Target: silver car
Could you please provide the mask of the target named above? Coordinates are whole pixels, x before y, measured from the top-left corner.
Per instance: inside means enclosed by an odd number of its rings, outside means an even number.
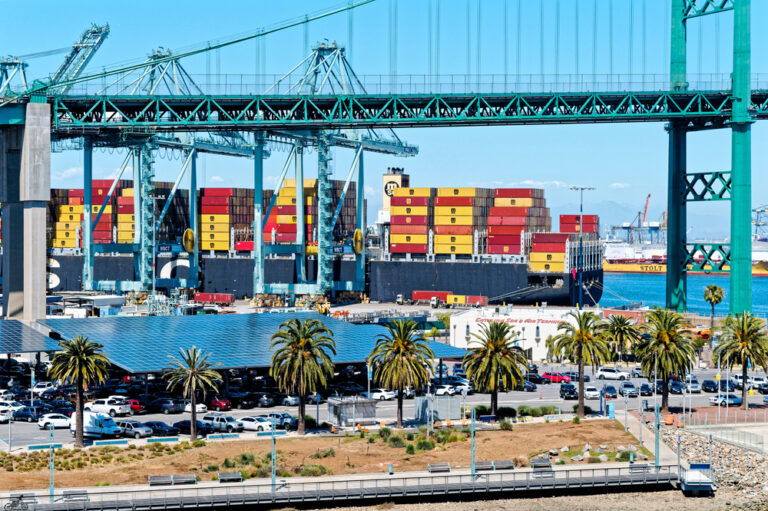
[[[128,437],[132,437],[137,439],[151,436],[153,432],[151,428],[137,421],[131,420],[125,421],[118,421],[117,425],[122,431],[122,435]]]

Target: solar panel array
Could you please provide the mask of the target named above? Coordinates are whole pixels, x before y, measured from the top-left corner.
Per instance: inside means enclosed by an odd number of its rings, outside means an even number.
[[[270,339],[284,321],[295,318],[301,319],[314,318],[322,321],[333,333],[337,354],[332,358],[336,364],[362,362],[368,357],[379,335],[385,333],[384,327],[377,325],[357,325],[312,313],[263,313],[190,316],[119,317],[72,319],[47,319],[42,322],[66,338],[82,335],[104,345],[104,351],[114,364],[132,373],[157,372],[169,366],[169,355],[178,356],[179,350],[195,346],[211,353],[209,361],[219,363],[222,368],[268,367],[271,360]],[[438,358],[462,357],[465,351],[436,341],[429,344]]]
[[[45,335],[17,320],[9,319],[4,320],[0,320],[0,354],[29,353],[53,351],[58,350],[58,343]]]

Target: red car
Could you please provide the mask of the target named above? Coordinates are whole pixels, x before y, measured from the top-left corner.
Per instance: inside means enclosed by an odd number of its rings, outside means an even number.
[[[137,414],[142,414],[147,412],[146,406],[138,399],[131,398],[124,400],[130,405],[131,413],[132,415]]]
[[[541,375],[541,377],[549,380],[553,383],[570,383],[570,377],[559,373],[550,372],[546,372]]]
[[[218,396],[214,396],[209,399],[208,406],[209,410],[222,411],[227,411],[231,409],[231,403],[228,399],[219,397]]]

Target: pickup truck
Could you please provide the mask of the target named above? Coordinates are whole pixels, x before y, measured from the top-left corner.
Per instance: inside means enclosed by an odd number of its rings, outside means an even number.
[[[126,402],[122,400],[105,398],[107,399],[100,399],[84,404],[84,411],[107,414],[111,417],[129,415],[131,411],[130,405]]]

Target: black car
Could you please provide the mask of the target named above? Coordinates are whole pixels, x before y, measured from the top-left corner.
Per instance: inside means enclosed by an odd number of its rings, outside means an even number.
[[[528,372],[533,373],[538,373],[538,366],[535,364],[528,364]]]
[[[606,399],[613,399],[617,398],[617,389],[612,385],[605,385],[603,388],[603,394]]]
[[[669,384],[669,392],[672,394],[683,394],[685,390],[685,388],[682,383],[681,383],[677,381],[670,381]]]
[[[572,371],[568,372],[562,373],[564,375],[569,376],[571,382],[578,382],[579,380],[579,372],[577,371]],[[584,375],[584,381],[585,383],[590,381],[590,379],[589,375],[585,374]]]
[[[756,388],[759,393],[764,395],[767,394],[768,394],[768,383],[764,383],[757,385]]]
[[[185,434],[190,434],[191,424],[191,420],[183,420],[185,421],[180,421],[173,424],[173,427],[177,429],[180,433]],[[201,436],[205,436],[213,432],[212,428],[204,423],[200,421],[196,421],[196,434]]]
[[[47,404],[52,407],[55,408],[74,408],[74,404],[70,401],[63,399],[54,399],[56,400],[49,401]]]
[[[175,436],[179,434],[179,429],[160,421],[151,421],[149,422],[145,422],[144,425],[152,429],[152,434],[155,436],[166,437]]]
[[[563,383],[560,387],[560,398],[565,400],[574,399],[578,399],[578,393],[575,386],[569,383]]]
[[[24,399],[19,402],[28,407],[32,407],[37,408],[43,413],[51,413],[52,409],[53,409],[48,403],[43,401],[39,399],[29,400],[31,399]]]
[[[640,390],[639,391],[641,396],[650,396],[653,394],[653,390],[650,384],[646,383],[642,383],[640,386]]]
[[[25,406],[12,412],[12,420],[16,421],[37,422],[46,412],[38,408],[34,408],[27,406]]]
[[[71,417],[75,412],[75,408],[73,407],[56,407],[58,408],[53,408],[51,412],[48,413],[55,413],[67,416],[67,417]]]
[[[718,389],[717,381],[709,379],[705,379],[707,380],[703,380],[701,387],[704,392],[716,393]]]
[[[524,375],[524,379],[532,383],[537,384],[545,384],[552,383],[547,379],[542,377],[537,373],[528,372]]]
[[[723,392],[735,392],[736,388],[735,384],[730,380],[720,380],[720,390]]]
[[[527,380],[524,380],[521,384],[517,386],[515,390],[520,391],[533,392],[537,390],[537,385]]]

